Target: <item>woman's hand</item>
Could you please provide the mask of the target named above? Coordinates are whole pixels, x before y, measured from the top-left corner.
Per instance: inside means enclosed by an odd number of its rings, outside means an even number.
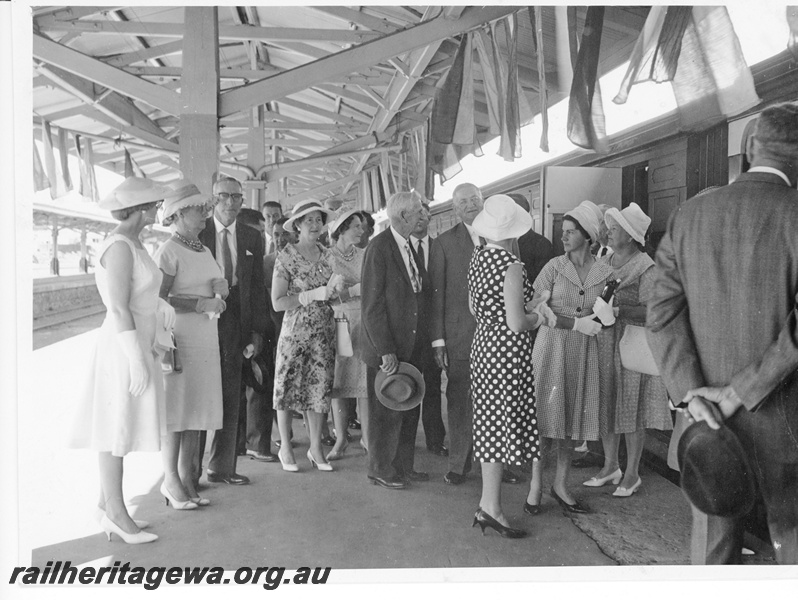
[[[344,287],[344,279],[343,275],[339,274],[333,274],[328,282],[326,287],[331,291],[328,295],[328,298],[335,294],[339,294],[343,291]]]
[[[197,313],[222,313],[226,308],[226,303],[220,298],[213,297],[215,298],[197,298],[196,309],[195,309]]]
[[[551,328],[555,328],[557,321],[557,316],[545,302],[540,302],[532,312],[538,316],[540,320],[540,325],[544,324]]]
[[[174,329],[176,321],[176,316],[175,309],[167,301],[162,298],[159,298],[157,311],[162,317],[165,330],[170,331]]]
[[[224,278],[215,278],[211,280],[212,290],[214,296],[219,295],[222,299],[226,299],[229,294],[229,286],[228,281]]]
[[[350,297],[359,297],[361,294],[361,284],[359,283],[348,288],[348,293]]]
[[[597,297],[593,307],[593,312],[601,321],[604,326],[610,326],[614,324],[616,319],[615,316],[615,310],[613,306],[614,297],[611,298],[609,304],[600,297]]]
[[[299,292],[298,299],[302,306],[309,306],[313,301],[325,302],[331,297],[332,289],[329,285],[323,286],[307,291]]]
[[[601,324],[593,320],[593,315],[576,318],[574,320],[573,330],[577,331],[585,335],[592,337],[599,333],[601,329]]]
[[[139,396],[143,394],[148,384],[149,376],[143,352],[137,338],[135,330],[128,330],[117,333],[117,339],[122,350],[128,360],[130,377],[129,392],[134,396]]]

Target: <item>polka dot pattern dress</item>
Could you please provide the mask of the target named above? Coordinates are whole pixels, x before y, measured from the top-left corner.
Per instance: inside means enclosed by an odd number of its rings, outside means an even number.
[[[489,246],[476,249],[469,268],[468,283],[470,302],[476,314],[477,328],[471,350],[471,387],[473,399],[474,458],[482,462],[500,462],[510,465],[521,465],[540,458],[539,438],[535,404],[532,359],[533,342],[531,332],[513,333],[507,325],[503,294],[505,275],[510,265],[521,264],[512,254],[498,247]],[[525,302],[532,299],[532,289],[524,272],[524,290]]]

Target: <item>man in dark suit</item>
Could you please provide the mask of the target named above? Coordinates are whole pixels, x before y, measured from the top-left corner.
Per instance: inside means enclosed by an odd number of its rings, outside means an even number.
[[[268,316],[263,271],[264,250],[262,237],[249,226],[236,226],[236,218],[242,207],[243,197],[241,184],[233,178],[223,177],[214,184],[213,192],[216,203],[213,216],[207,220],[205,228],[199,236],[202,243],[210,249],[230,287],[230,294],[226,301],[228,307],[220,317],[218,327],[222,372],[223,404],[223,427],[215,432],[207,471],[208,481],[240,485],[249,483],[249,479],[236,473],[236,451],[241,392],[242,365],[245,351],[255,356],[261,352]],[[199,451],[204,452],[204,442]]]
[[[273,230],[275,222],[283,216],[281,203],[274,201],[266,201],[262,208],[262,212],[265,222],[265,251],[266,255],[276,252],[275,243],[273,236]]]
[[[551,242],[543,236],[530,229],[527,233],[518,238],[519,258],[524,264],[528,279],[530,284],[534,284],[536,277],[548,261],[555,257],[555,251]],[[522,208],[527,212],[530,210],[529,203],[523,195],[512,192],[509,196]],[[531,333],[535,334],[537,330],[535,330]]]
[[[399,192],[389,198],[386,209],[391,225],[371,241],[366,249],[362,272],[362,297],[361,358],[367,366],[367,388],[369,407],[369,478],[374,483],[390,489],[403,489],[412,480],[427,480],[429,475],[414,471],[414,450],[420,407],[407,411],[394,411],[381,404],[376,396],[374,385],[378,368],[389,375],[397,371],[400,362],[409,362],[421,371],[429,338],[418,333],[426,329],[427,298],[415,254],[408,239],[422,216],[423,209],[419,196],[414,192]]]
[[[648,305],[648,339],[671,398],[687,410],[690,420],[705,421],[715,429],[721,421],[737,435],[749,458],[766,511],[771,538],[778,563],[798,564],[798,267],[798,190],[798,104],[781,104],[763,110],[746,150],[752,167],[732,184],[705,192],[680,206],[670,219],[656,255],[658,273],[652,300]],[[740,563],[744,520],[706,515],[694,507],[691,557],[694,564]]]

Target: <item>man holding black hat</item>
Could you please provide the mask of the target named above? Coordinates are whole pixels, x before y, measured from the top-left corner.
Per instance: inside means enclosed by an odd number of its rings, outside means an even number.
[[[389,198],[386,209],[391,225],[371,241],[366,249],[362,272],[362,298],[361,357],[367,366],[367,388],[369,407],[369,478],[373,483],[389,489],[403,489],[412,481],[428,480],[428,474],[414,471],[414,448],[420,410],[418,405],[424,392],[423,379],[416,375],[423,366],[423,358],[427,352],[428,337],[419,333],[425,330],[429,291],[424,288],[415,252],[408,239],[422,217],[423,208],[420,197],[414,192],[399,192]],[[379,389],[374,388],[379,370],[384,373],[379,382]],[[414,407],[404,411],[402,404]],[[411,363],[413,370],[400,363]]]
[[[765,108],[746,147],[752,168],[729,185],[706,191],[680,206],[671,217],[657,252],[658,275],[652,299],[648,305],[648,339],[671,397],[688,411],[690,421],[705,421],[710,428],[726,427],[736,436],[751,465],[758,492],[765,504],[770,535],[778,563],[798,564],[798,268],[798,190],[798,105],[790,103]],[[693,501],[692,563],[697,564],[728,564],[741,562],[743,517],[726,510],[711,510],[717,503]],[[714,474],[700,464],[700,454],[690,452],[691,464],[711,487]],[[719,452],[716,470],[727,470],[731,463]],[[704,446],[709,449],[733,446],[719,439]],[[717,514],[703,513],[698,506]]]

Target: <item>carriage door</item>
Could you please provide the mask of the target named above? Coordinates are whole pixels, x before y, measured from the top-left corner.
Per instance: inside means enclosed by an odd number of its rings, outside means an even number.
[[[622,169],[611,167],[569,167],[549,166],[542,169],[541,180],[543,235],[553,243],[556,255],[561,255],[564,251],[561,239],[562,231],[562,218],[565,213],[586,199],[598,204],[606,204],[620,209],[622,200]]]

